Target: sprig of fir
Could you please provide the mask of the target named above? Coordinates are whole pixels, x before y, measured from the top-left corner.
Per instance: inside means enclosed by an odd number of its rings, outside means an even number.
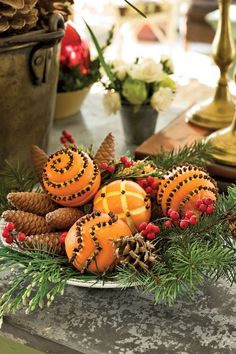
[[[156,155],[157,156],[152,157],[153,162],[160,168],[167,170],[171,169],[175,166],[186,164],[192,164],[200,167],[204,167],[208,163],[212,161],[212,146],[201,141],[199,142],[194,142],[193,144],[184,146],[183,148],[178,149],[174,149],[168,152],[163,150]]]

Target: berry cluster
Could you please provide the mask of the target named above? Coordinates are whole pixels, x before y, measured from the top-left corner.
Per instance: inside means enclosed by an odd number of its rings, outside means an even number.
[[[180,214],[176,211],[172,209],[169,209],[167,214],[170,219],[169,218],[166,222],[165,220],[165,227],[167,228],[171,228],[174,224],[178,225],[181,229],[186,229],[191,225],[195,225],[198,223],[198,219],[194,212],[189,210],[190,211],[185,212],[183,218],[180,218]]]
[[[161,230],[159,226],[158,226],[153,223],[148,223],[144,222],[140,224],[138,229],[142,236],[144,236],[147,240],[151,240],[155,239],[158,234],[160,234]]]
[[[127,168],[129,168],[133,166],[134,165],[134,161],[129,159],[127,156],[124,155],[120,157],[120,162]]]
[[[65,240],[68,233],[67,231],[66,231],[62,233],[59,238],[59,243],[63,245],[64,243],[65,245]]]
[[[15,225],[12,223],[8,223],[4,228],[2,232],[2,236],[7,244],[12,244],[14,241],[16,236],[16,239],[20,242],[24,242],[26,238],[26,235],[24,233],[20,232],[17,234],[16,234],[15,229]]]
[[[107,171],[111,173],[114,173],[115,171],[115,166],[113,164],[109,164],[105,162],[102,162],[100,166],[100,167],[103,171]]]
[[[209,198],[205,198],[197,200],[196,205],[196,209],[202,213],[208,214],[208,215],[212,214],[215,210],[214,203],[213,205],[213,200]]]
[[[60,138],[61,143],[64,144],[70,143],[73,144],[75,143],[75,140],[70,132],[66,130],[65,129],[62,133],[62,136]]]
[[[155,179],[153,176],[149,176],[146,178],[137,180],[137,183],[145,190],[148,195],[152,197],[156,197],[158,190],[159,184]]]

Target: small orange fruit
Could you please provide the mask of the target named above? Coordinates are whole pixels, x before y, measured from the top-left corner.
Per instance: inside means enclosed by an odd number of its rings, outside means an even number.
[[[126,223],[119,219],[113,214],[105,214],[96,211],[91,214],[82,217],[72,226],[67,235],[65,241],[65,246],[67,255],[70,261],[79,271],[83,272],[87,270],[94,273],[102,273],[107,270],[112,268],[116,264],[117,259],[114,246],[112,240],[115,240],[125,236],[130,236],[132,233],[130,229]]]
[[[176,167],[169,171],[163,179],[159,189],[159,193],[157,195],[157,200],[161,207],[164,214],[167,215],[169,208],[179,212],[184,213],[188,211],[193,211],[197,216],[199,212],[196,208],[196,202],[198,199],[209,198],[214,202],[217,197],[217,188],[216,183],[209,175],[204,169],[195,166],[190,165],[186,166],[182,166]]]
[[[66,206],[78,206],[83,205],[91,200],[98,190],[101,182],[101,178],[99,170],[97,166],[87,154],[75,148],[65,148],[50,156],[45,166],[42,178],[44,187],[52,200],[61,205]]]
[[[107,213],[111,211],[119,217],[117,218],[124,220],[129,226],[133,231],[143,222],[149,222],[151,215],[151,205],[150,200],[147,196],[146,192],[135,182],[127,180],[117,180],[101,188],[95,196],[94,201],[94,209],[102,212]]]

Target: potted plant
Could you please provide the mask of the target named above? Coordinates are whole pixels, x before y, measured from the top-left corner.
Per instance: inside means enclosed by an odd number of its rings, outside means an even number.
[[[51,0],[1,0],[0,13],[0,94],[0,101],[1,113],[0,130],[4,136],[0,141],[0,169],[5,159],[11,160],[16,159],[22,162],[30,162],[29,145],[36,144],[46,149],[55,106],[56,91],[58,75],[58,44],[64,34],[64,21],[60,13],[67,18],[73,0],[67,1],[63,0],[55,2]]]
[[[120,109],[125,139],[128,144],[140,144],[150,136],[155,130],[156,123],[159,112],[167,111],[173,99],[176,88],[175,83],[171,77],[173,73],[173,65],[171,59],[166,56],[162,56],[159,63],[149,58],[145,59],[141,58],[137,58],[133,64],[126,63],[120,60],[116,60],[106,65],[106,72],[108,73],[109,79],[103,82],[106,90],[104,96],[104,104],[107,115],[115,113]]]
[[[65,36],[64,37],[61,44],[60,65],[59,78],[57,92],[55,119],[62,119],[73,115],[78,112],[93,83],[97,82],[101,78],[100,71],[100,61],[98,57],[91,59],[89,46],[86,40],[82,39],[73,23],[69,21],[66,26]],[[102,49],[103,52],[110,43],[113,35],[113,29],[109,33],[106,43]]]

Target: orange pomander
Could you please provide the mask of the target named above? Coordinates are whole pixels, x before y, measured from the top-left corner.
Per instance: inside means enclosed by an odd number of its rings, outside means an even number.
[[[99,189],[101,181],[101,178],[99,170],[97,166],[87,154],[72,147],[61,150],[50,156],[45,166],[42,178],[44,187],[52,200],[61,205],[66,206],[80,206],[90,201]]]
[[[91,214],[82,217],[72,226],[67,235],[65,241],[65,246],[67,255],[71,263],[81,272],[88,270],[89,272],[98,273],[102,273],[110,268],[111,271],[117,260],[114,246],[112,240],[115,240],[125,236],[130,236],[132,233],[130,229],[126,223],[119,219],[113,214],[105,214],[96,211]]]
[[[111,211],[119,217],[117,218],[124,220],[129,226],[133,231],[143,222],[149,222],[151,215],[151,205],[150,200],[144,190],[135,182],[130,181],[126,180],[117,180],[105,186],[99,190],[94,199],[94,210],[96,210],[107,213]]]
[[[200,214],[196,208],[196,204],[197,200],[205,198],[210,198],[213,202],[216,200],[218,191],[215,182],[209,175],[205,170],[195,166],[189,165],[185,166],[176,167],[171,170],[167,174],[164,178],[160,186],[158,195],[157,196],[157,200],[161,207],[164,214],[167,215],[169,209],[177,211],[183,214],[188,211],[193,211],[196,215]]]

